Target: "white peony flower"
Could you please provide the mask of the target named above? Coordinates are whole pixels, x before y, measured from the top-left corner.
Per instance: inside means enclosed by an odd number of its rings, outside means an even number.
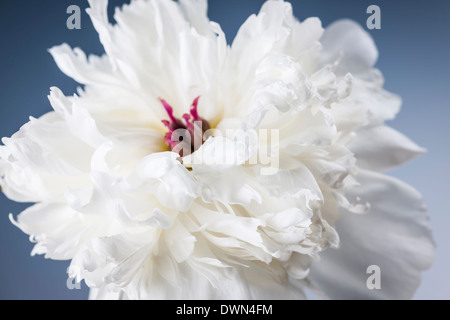
[[[291,4],[281,1],[266,1],[258,15],[252,15],[242,26],[230,47],[219,25],[208,20],[206,0],[135,0],[115,11],[116,26],[107,21],[107,0],[90,0],[89,14],[107,54],[101,57],[89,56],[65,44],[49,49],[61,71],[83,85],[77,95],[66,96],[57,88],[52,88],[49,98],[54,110],[37,119],[33,118],[0,147],[0,182],[4,192],[11,200],[36,203],[11,221],[36,242],[33,252],[55,260],[71,260],[69,274],[91,287],[91,298],[166,299],[301,299],[308,287],[329,298],[410,298],[419,284],[421,271],[430,266],[434,249],[426,213],[419,194],[409,186],[381,173],[421,154],[424,150],[383,122],[394,118],[402,104],[399,97],[384,90],[382,74],[374,68],[378,53],[370,36],[353,21],[339,21],[324,30],[316,17],[300,22],[293,16]],[[369,290],[366,285],[369,265],[381,267],[381,290]]]

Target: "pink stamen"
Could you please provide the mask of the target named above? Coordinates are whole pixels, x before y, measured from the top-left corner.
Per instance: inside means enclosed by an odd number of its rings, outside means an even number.
[[[175,130],[180,129],[186,129],[191,138],[190,140],[191,148],[191,152],[194,152],[199,146],[193,141],[196,139],[202,139],[203,135],[205,131],[210,129],[209,123],[198,115],[198,111],[197,109],[200,96],[198,96],[193,102],[191,106],[190,113],[183,114],[182,118],[185,123],[180,119],[174,116],[173,109],[164,99],[158,98],[164,107],[168,115],[170,120],[162,120],[162,122],[169,131],[165,133],[164,140],[165,143],[169,148],[171,150],[175,149],[180,141],[172,141],[172,134]],[[196,132],[194,128],[197,121],[201,121],[200,131]],[[200,135],[201,132],[201,136],[195,138],[194,135]],[[182,156],[183,150],[180,151],[180,156]]]
[[[200,96],[198,96],[193,102],[191,108],[190,113],[193,117],[194,121],[198,121],[202,119],[199,117],[197,109]]]
[[[181,117],[185,120],[187,128],[189,131],[193,131],[194,130],[194,126],[192,122],[191,121],[191,115],[189,114],[185,114]]]
[[[163,120],[161,121],[169,130],[169,132],[173,132],[174,131],[169,121],[167,120]]]
[[[173,130],[175,130],[183,126],[182,122],[173,115],[173,108],[163,99],[159,98],[160,101],[163,105],[171,121],[171,126]]]
[[[171,132],[167,132],[164,137],[165,144],[170,148],[173,148],[173,142],[171,140],[172,134]]]

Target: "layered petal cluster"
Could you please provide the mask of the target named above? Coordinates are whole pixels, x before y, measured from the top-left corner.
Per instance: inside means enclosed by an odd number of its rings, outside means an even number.
[[[70,260],[69,275],[85,282],[91,289],[91,298],[164,299],[297,299],[305,297],[304,289],[310,287],[330,298],[410,298],[418,286],[421,271],[429,267],[434,249],[426,211],[418,193],[410,187],[381,173],[411,159],[425,150],[383,123],[395,117],[401,106],[400,97],[383,90],[383,75],[374,67],[378,54],[372,38],[352,21],[339,21],[324,30],[319,19],[311,17],[300,23],[293,15],[291,5],[283,1],[266,1],[259,13],[248,18],[229,47],[219,24],[208,21],[206,0],[136,0],[115,10],[115,25],[108,21],[107,0],[90,0],[89,14],[106,52],[102,57],[86,56],[80,49],[64,44],[50,49],[59,69],[82,85],[77,94],[68,97],[57,88],[52,88],[49,97],[53,110],[38,119],[33,118],[0,147],[0,185],[11,200],[36,203],[12,221],[36,243],[32,253],[58,260]],[[216,130],[193,154],[181,156],[165,145],[166,126],[160,121],[167,118],[161,98],[179,115],[189,113],[188,106],[198,97],[198,114]],[[381,290],[368,290],[366,268],[378,264],[384,278]],[[232,135],[218,135],[228,130]]]

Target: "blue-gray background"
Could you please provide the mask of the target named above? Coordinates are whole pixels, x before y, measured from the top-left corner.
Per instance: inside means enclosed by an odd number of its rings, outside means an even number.
[[[448,210],[450,198],[450,153],[448,141],[450,137],[450,2],[445,0],[389,1],[371,0],[292,0],[295,14],[301,21],[310,16],[318,16],[325,26],[340,18],[352,18],[365,27],[367,17],[366,8],[373,3],[381,7],[382,29],[370,31],[381,53],[377,66],[385,75],[387,89],[401,95],[404,100],[402,112],[390,124],[429,150],[427,154],[418,158],[391,173],[414,186],[422,193],[431,215],[437,249],[433,267],[423,274],[423,281],[415,296],[416,299],[450,299],[450,218]],[[74,47],[79,46],[88,53],[101,54],[102,50],[95,32],[84,10],[87,6],[87,1],[73,0],[13,0],[0,2],[0,137],[13,135],[31,116],[37,117],[51,110],[46,97],[50,86],[59,86],[67,95],[75,92],[77,84],[58,70],[47,50],[54,45],[66,42]],[[32,246],[27,237],[10,223],[7,216],[10,212],[17,214],[28,205],[15,203],[0,195],[0,299],[87,299],[88,291],[84,283],[81,290],[68,290],[66,285],[68,261],[61,262],[46,260],[42,256],[30,257]],[[209,17],[221,24],[230,43],[241,24],[249,15],[258,11],[264,0],[210,0]],[[81,30],[67,30],[66,25],[66,8],[73,3],[83,8]],[[111,8],[130,1],[115,0],[110,2]]]

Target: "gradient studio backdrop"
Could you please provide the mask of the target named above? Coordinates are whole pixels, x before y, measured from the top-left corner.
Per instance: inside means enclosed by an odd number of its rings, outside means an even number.
[[[351,18],[365,27],[368,16],[365,11],[370,4],[377,4],[381,9],[381,30],[370,31],[381,53],[377,66],[385,76],[387,89],[403,96],[403,110],[391,125],[428,149],[428,153],[390,173],[411,184],[421,192],[430,211],[437,249],[433,267],[423,274],[422,284],[415,295],[415,299],[450,299],[450,234],[447,230],[450,224],[447,200],[450,195],[450,172],[447,168],[450,161],[449,139],[450,135],[450,82],[448,76],[450,72],[450,2],[445,0],[428,0],[410,1],[390,0],[386,1],[374,0],[292,0],[295,14],[301,21],[310,16],[318,16],[325,27],[339,18]],[[77,84],[59,71],[47,51],[51,46],[67,42],[73,47],[79,46],[89,54],[102,54],[103,50],[91,23],[84,10],[87,6],[87,0],[9,0],[0,3],[0,137],[11,136],[30,116],[38,117],[52,109],[46,97],[51,86],[58,86],[68,96],[75,92]],[[11,202],[0,194],[0,299],[86,299],[89,291],[83,282],[81,290],[69,290],[66,285],[68,261],[47,261],[42,256],[30,257],[32,246],[25,235],[8,221],[8,213],[18,214],[28,205]],[[264,0],[209,0],[209,15],[212,20],[220,23],[230,43],[239,27],[249,15],[258,11]],[[70,30],[66,29],[67,7],[74,3],[82,8],[81,30]],[[110,2],[110,14],[114,7],[130,1],[116,0]]]

